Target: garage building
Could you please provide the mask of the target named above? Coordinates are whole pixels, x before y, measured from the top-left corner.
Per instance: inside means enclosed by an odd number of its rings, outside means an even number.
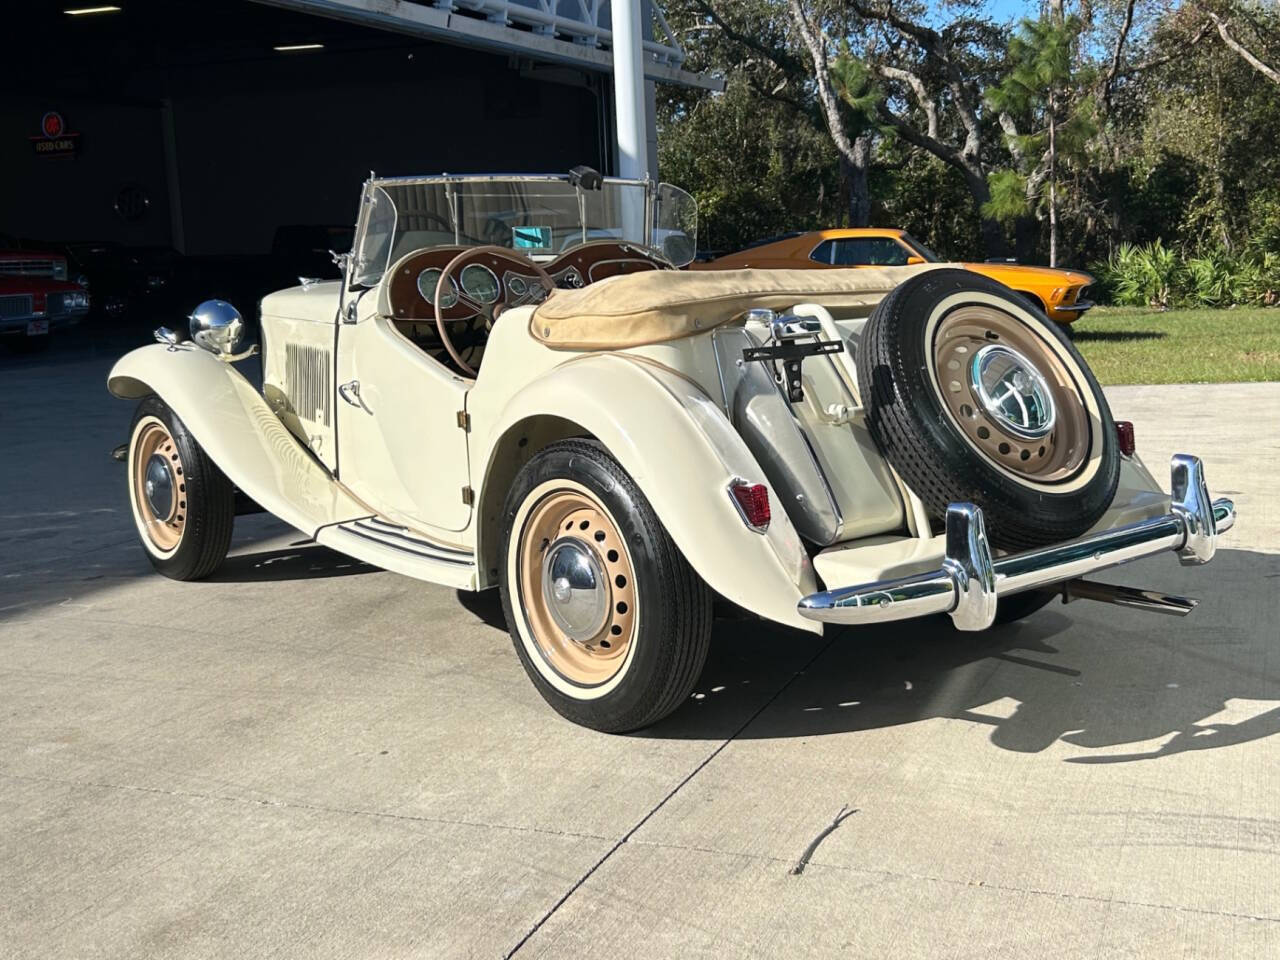
[[[16,3],[6,18],[11,38],[0,119],[6,188],[0,195],[0,233],[21,237],[168,246],[192,255],[266,252],[281,225],[352,224],[360,185],[372,169],[387,175],[445,172],[560,172],[582,162],[611,173],[619,170],[610,3],[599,0],[161,0],[63,0]],[[659,8],[646,0],[615,0],[640,23],[639,59],[644,79],[627,90],[648,118],[638,168],[656,174],[652,104],[655,81],[716,87],[720,81],[688,72]]]

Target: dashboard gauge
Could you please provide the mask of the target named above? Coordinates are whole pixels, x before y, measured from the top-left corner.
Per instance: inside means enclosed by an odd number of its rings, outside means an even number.
[[[508,290],[513,297],[523,297],[528,291],[528,282],[522,277],[515,274],[511,274],[506,277],[506,283]]]
[[[581,276],[575,268],[570,267],[560,275],[556,277],[557,285],[563,288],[574,289],[580,289],[585,285]]]
[[[420,272],[417,279],[417,287],[421,296],[429,303],[435,303],[436,291],[442,271],[437,268],[428,268]],[[457,303],[457,283],[450,277],[450,289],[441,297],[440,309],[449,309]]]
[[[480,264],[470,264],[462,269],[460,276],[461,290],[471,298],[483,304],[491,304],[497,301],[500,295],[500,288],[498,280],[492,270]]]

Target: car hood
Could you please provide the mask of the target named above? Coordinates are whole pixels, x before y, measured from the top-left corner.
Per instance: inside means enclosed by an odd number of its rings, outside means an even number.
[[[1077,270],[1042,267],[1009,263],[996,262],[994,263],[964,263],[964,267],[984,274],[997,272],[1006,277],[1019,277],[1044,283],[1061,285],[1070,284],[1091,284],[1095,280],[1090,274]]]

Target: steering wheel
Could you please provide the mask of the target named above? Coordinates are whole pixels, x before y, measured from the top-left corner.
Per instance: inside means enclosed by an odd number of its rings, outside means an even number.
[[[478,372],[462,359],[449,334],[441,305],[449,296],[456,296],[456,304],[484,319],[486,330],[490,329],[502,310],[532,302],[540,302],[555,289],[555,284],[546,270],[530,259],[504,247],[490,245],[471,248],[457,255],[441,271],[433,300],[439,337],[451,358],[466,375],[474,377]],[[462,282],[456,282],[452,279],[456,273],[461,281],[463,272],[473,265],[483,268],[496,284],[493,299],[484,299],[466,290]]]

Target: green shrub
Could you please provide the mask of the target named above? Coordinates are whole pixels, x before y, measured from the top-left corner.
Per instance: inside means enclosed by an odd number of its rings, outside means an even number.
[[[1227,306],[1235,300],[1236,263],[1224,251],[1214,251],[1201,256],[1188,258],[1185,262],[1187,286],[1185,294],[1188,299],[1206,306]]]
[[[1239,305],[1271,306],[1280,301],[1280,254],[1252,246],[1243,253],[1233,254],[1222,248],[1210,249],[1194,254],[1176,247],[1167,247],[1159,240],[1140,246],[1122,244],[1113,250],[1107,261],[1094,265],[1093,269],[1099,280],[1096,296],[1117,305],[1154,307],[1162,310],[1174,306],[1229,307]]]
[[[1095,266],[1094,270],[1113,303],[1121,305],[1148,306],[1166,309],[1171,305],[1182,280],[1183,266],[1177,250],[1165,247],[1159,239],[1152,243],[1140,246],[1124,243],[1114,249],[1106,262]]]

